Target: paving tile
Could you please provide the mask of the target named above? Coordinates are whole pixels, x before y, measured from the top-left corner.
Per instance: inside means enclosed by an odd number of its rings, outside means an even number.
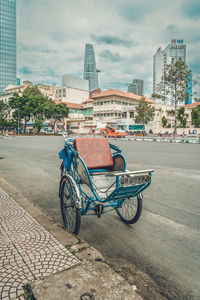
[[[23,285],[56,273],[71,267],[79,262],[76,257],[71,254],[59,241],[47,231],[6,193],[0,187],[0,269],[0,299],[14,299],[22,297],[23,292]]]
[[[0,287],[0,293],[2,294],[2,299],[4,299],[3,297],[8,297],[8,299],[16,299],[18,294],[19,295],[20,295],[25,292],[23,290],[23,285],[28,283],[34,281],[35,279],[33,275],[21,258],[21,262],[19,264],[19,261],[10,265],[9,264],[4,267],[3,266],[0,270],[0,281],[2,281],[4,285]],[[17,270],[17,273],[14,271]]]

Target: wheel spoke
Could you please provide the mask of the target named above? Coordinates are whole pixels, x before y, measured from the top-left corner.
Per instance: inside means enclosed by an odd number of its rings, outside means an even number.
[[[64,226],[71,232],[77,234],[79,230],[80,226],[80,211],[81,210],[76,207],[77,197],[76,189],[74,187],[70,179],[66,178],[63,183],[61,195],[61,209]]]
[[[122,205],[122,206],[116,209],[118,214],[122,220],[126,223],[132,224],[136,222],[139,218],[141,213],[142,207],[142,201],[141,197],[137,196],[138,197],[133,197],[125,199],[125,200]]]

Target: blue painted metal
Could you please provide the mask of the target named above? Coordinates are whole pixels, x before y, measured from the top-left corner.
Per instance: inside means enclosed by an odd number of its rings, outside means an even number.
[[[140,185],[131,186],[125,187],[120,185],[120,176],[116,176],[116,186],[114,191],[108,196],[104,199],[101,199],[97,194],[93,185],[92,180],[90,173],[99,172],[103,172],[108,171],[103,169],[88,170],[88,169],[84,161],[79,155],[75,149],[73,145],[74,139],[68,139],[65,141],[64,148],[59,153],[59,157],[64,161],[64,165],[67,171],[72,175],[76,182],[79,188],[82,200],[84,207],[81,208],[81,215],[95,215],[95,213],[89,213],[94,212],[95,208],[99,202],[104,204],[104,208],[109,208],[102,213],[106,213],[112,210],[121,206],[126,199],[131,197],[135,197],[147,188],[151,183],[151,177],[153,173],[149,172],[150,178],[150,182]],[[86,173],[88,177],[91,188],[92,194],[93,192],[94,197],[88,196],[83,190],[76,170],[77,160],[78,158],[83,165]],[[124,161],[124,173],[126,170],[127,162],[120,149],[114,145],[110,144],[111,149],[117,152],[113,152],[113,158],[118,155],[122,157]]]

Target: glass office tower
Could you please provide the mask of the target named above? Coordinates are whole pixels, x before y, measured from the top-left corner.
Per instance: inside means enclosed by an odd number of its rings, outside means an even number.
[[[16,0],[0,0],[0,92],[1,94],[8,84],[16,84]]]
[[[95,55],[94,54],[93,45],[91,44],[86,44],[85,48],[85,52],[84,69],[84,79],[87,79],[89,82],[89,92],[91,92],[97,89],[98,89],[98,72],[100,72],[100,71],[96,69]]]
[[[159,84],[161,80],[161,78],[167,65],[177,61],[181,59],[183,61],[186,63],[186,44],[184,44],[184,40],[172,39],[170,44],[166,46],[164,50],[160,47],[154,55],[153,60],[153,93],[157,92],[156,91],[157,84]]]
[[[144,81],[139,79],[134,79],[132,83],[128,86],[128,92],[130,92],[136,95],[143,96],[144,94]]]
[[[157,86],[160,82],[165,70],[166,66],[171,63],[180,60],[184,61],[186,64],[186,44],[184,44],[184,40],[176,39],[172,39],[170,44],[166,46],[164,50],[160,47],[154,55],[153,60],[153,93],[157,93]],[[171,97],[168,97],[168,99],[165,103],[167,104],[174,105],[173,101]]]

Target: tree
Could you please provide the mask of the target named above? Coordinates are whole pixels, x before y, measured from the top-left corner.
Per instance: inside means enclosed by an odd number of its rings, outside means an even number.
[[[162,126],[163,128],[166,127],[167,123],[167,120],[165,116],[163,116],[162,119]]]
[[[26,123],[30,120],[31,114],[30,108],[28,102],[28,97],[23,95],[22,96],[18,95],[20,94],[14,93],[13,97],[11,97],[9,101],[9,105],[13,111],[12,114],[13,119],[16,120],[19,125],[21,125],[22,121],[23,118],[24,120],[24,133],[26,130]]]
[[[9,105],[3,102],[5,101],[1,100],[0,101],[0,127],[5,128],[3,127],[7,125],[7,119],[10,109],[9,110]]]
[[[161,99],[165,102],[170,99],[171,99],[174,104],[175,112],[174,119],[175,117],[174,124],[174,134],[178,133],[177,132],[177,112],[178,104],[183,101],[185,100],[188,95],[188,92],[186,91],[186,87],[190,79],[190,76],[191,72],[188,68],[184,61],[180,60],[177,61],[172,63],[166,66],[164,73],[161,79],[161,81],[157,86],[156,92],[151,96]]]
[[[66,104],[64,103],[56,104],[54,101],[50,100],[45,109],[45,117],[48,119],[52,119],[51,125],[52,123],[52,128],[55,134],[55,127],[56,121],[62,121],[64,117],[67,117],[68,115],[68,108]]]
[[[21,96],[15,93],[9,102],[10,107],[14,110],[13,113],[13,118],[19,122],[20,124],[23,118],[24,120],[24,134],[26,131],[26,126],[27,122],[31,119],[31,117],[35,118],[37,121],[37,127],[38,125],[38,120],[42,121],[45,117],[45,108],[47,104],[48,100],[49,101],[47,97],[43,96],[39,89],[36,87],[27,87]]]
[[[38,117],[35,119],[34,126],[37,130],[37,134],[39,134],[41,129],[42,129],[43,125],[43,118],[42,117]]]
[[[180,123],[180,127],[183,128],[187,127],[186,126],[187,121],[185,117],[184,118],[185,114],[185,109],[184,107],[180,107],[178,110],[177,120],[178,119]]]
[[[138,124],[146,125],[150,123],[149,122],[153,120],[155,113],[155,109],[149,104],[147,102],[144,97],[142,97],[138,104],[136,108],[136,112],[135,123]]]
[[[192,109],[191,118],[192,116],[192,126],[193,124],[195,128],[200,128],[200,106],[199,104],[196,108]]]

